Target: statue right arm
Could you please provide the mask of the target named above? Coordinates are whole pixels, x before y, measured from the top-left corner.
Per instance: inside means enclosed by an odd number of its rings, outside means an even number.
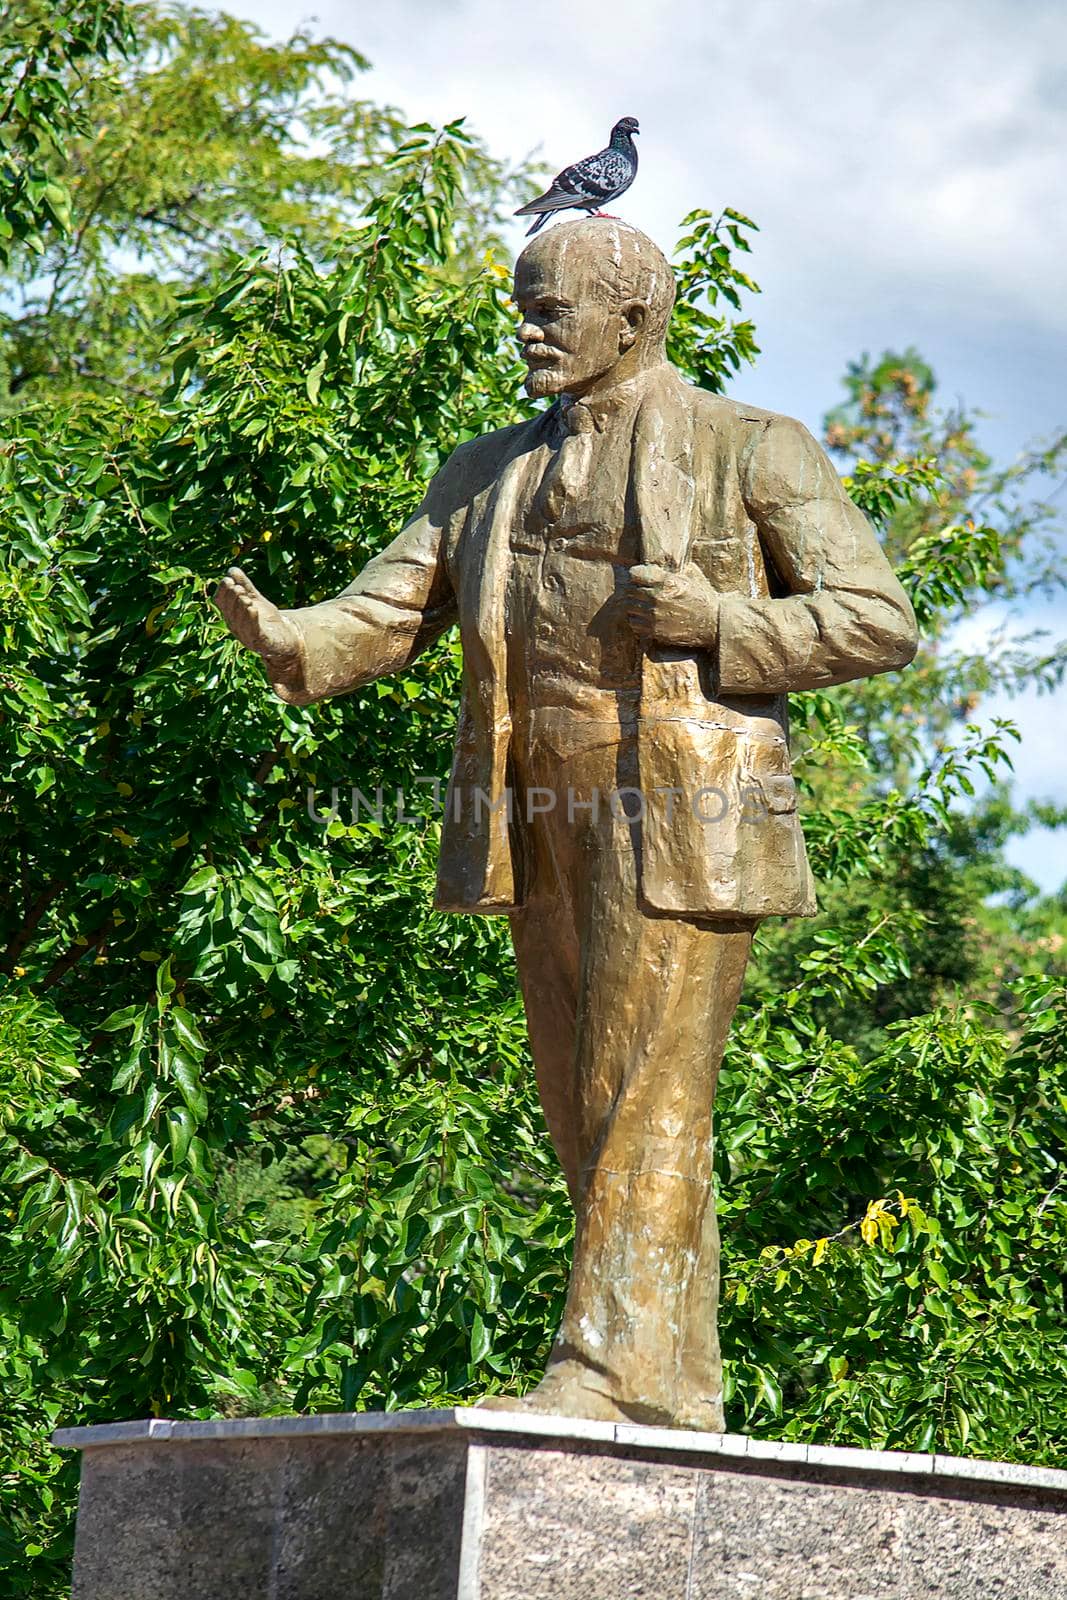
[[[336,598],[308,607],[280,613],[300,634],[298,658],[283,679],[273,679],[274,691],[288,703],[302,705],[355,690],[373,679],[403,670],[456,619],[455,600],[443,558],[442,533],[447,516],[433,483],[422,505],[393,542],[363,568],[357,578]]]
[[[302,705],[351,691],[372,680],[405,669],[425,647],[456,619],[456,603],[444,558],[444,531],[456,504],[455,454],[434,478],[420,507],[390,545],[364,567],[356,579],[336,598],[304,608],[280,611],[237,569],[231,569],[215,598],[235,636],[259,653],[275,693],[288,703]]]

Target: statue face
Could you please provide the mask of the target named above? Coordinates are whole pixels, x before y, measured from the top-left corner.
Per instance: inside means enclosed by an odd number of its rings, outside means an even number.
[[[602,280],[577,253],[550,249],[547,240],[541,250],[525,252],[517,264],[514,297],[522,318],[518,335],[529,370],[525,385],[528,395],[539,397],[564,392],[578,397],[612,369],[637,336],[632,310],[614,303]]]

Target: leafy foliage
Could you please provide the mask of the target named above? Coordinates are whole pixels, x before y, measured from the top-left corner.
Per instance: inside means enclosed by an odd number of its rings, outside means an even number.
[[[60,9],[36,0],[26,0],[0,17],[0,82],[4,85],[0,116],[0,268],[7,268],[20,250],[38,255],[44,252],[49,228],[71,232],[71,192],[54,170],[57,160],[63,162],[69,140],[89,127],[89,116],[83,104],[89,89],[89,72],[103,76],[110,56],[125,53],[134,40],[128,9],[120,0],[74,0]]]
[[[84,0],[58,8],[25,2],[8,14],[14,50],[27,54],[27,87],[11,97],[28,108],[13,120],[13,136],[33,142],[36,164],[15,196],[31,189],[52,227],[32,236],[33,250],[10,255],[10,280],[0,321],[0,367],[12,395],[65,399],[76,393],[155,393],[170,375],[159,350],[179,293],[213,282],[239,257],[290,241],[321,267],[349,253],[352,232],[389,179],[389,163],[409,134],[399,113],[343,92],[369,63],[348,45],[298,29],[286,42],[269,45],[250,23],[186,6],[143,4],[136,8],[136,42],[129,40],[128,13],[113,0]],[[524,174],[512,173],[467,139],[463,161],[471,179],[454,199],[447,248],[465,262],[497,243],[496,206]],[[47,73],[35,61],[22,11],[50,41]],[[103,72],[99,52],[114,39],[127,46],[124,60]],[[96,35],[102,41],[88,71],[82,60]]]
[[[5,1111],[0,1126],[0,1380],[0,1572],[13,1595],[62,1593],[76,1467],[45,1444],[55,1421],[433,1403],[535,1381],[560,1314],[570,1230],[566,1194],[536,1107],[510,953],[498,921],[428,912],[438,832],[431,797],[450,760],[459,645],[445,637],[406,675],[308,711],[281,706],[207,605],[208,589],[234,560],[288,605],[323,599],[391,536],[453,444],[521,414],[506,274],[492,241],[502,174],[458,123],[436,133],[312,84],[340,58],[308,37],[271,49],[228,18],[139,8],[140,50],[55,161],[85,184],[38,254],[12,255],[8,281],[28,298],[5,332],[12,391],[0,444],[0,747],[9,781],[0,804],[0,1073]],[[1002,772],[1012,730],[973,721],[1001,666],[952,652],[949,627],[989,596],[1047,581],[1046,515],[1025,493],[1055,451],[1000,474],[975,450],[966,417],[936,415],[931,378],[911,356],[858,365],[829,439],[848,454],[849,489],[877,520],[927,619],[923,656],[904,677],[796,698],[796,748],[824,914],[813,924],[765,927],[723,1075],[718,1130],[731,1426],[794,1437],[1063,1459],[1064,1100],[1063,902],[1042,902],[1002,861],[1003,840],[1023,825],[1001,788],[974,802],[975,776]],[[751,324],[720,315],[754,286],[735,263],[752,223],[695,212],[684,223],[674,358],[703,386],[720,390],[755,352]],[[116,101],[132,104],[125,178],[104,203],[89,153]],[[162,175],[139,157],[165,114],[181,152]],[[313,115],[334,141],[314,162],[290,130]],[[200,151],[196,130],[243,103],[252,108]],[[144,271],[121,265],[135,239]]]
[[[753,323],[748,320],[732,321],[716,309],[721,299],[735,311],[741,311],[741,292],[759,293],[758,284],[735,263],[732,252],[751,253],[751,245],[746,234],[757,229],[755,222],[729,207],[716,219],[706,210],[696,209],[683,218],[682,228],[690,230],[679,239],[676,255],[677,297],[668,340],[668,357],[701,387],[713,392],[722,392],[728,381],[759,354]]]

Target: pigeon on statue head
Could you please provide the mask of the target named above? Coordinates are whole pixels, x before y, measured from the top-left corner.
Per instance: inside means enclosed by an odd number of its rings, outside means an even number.
[[[517,216],[534,215],[536,219],[526,236],[536,233],[553,213],[570,209],[583,209],[592,214],[602,214],[600,207],[616,199],[630,187],[637,173],[638,157],[633,136],[639,132],[637,118],[627,116],[618,121],[612,129],[609,143],[604,149],[565,168],[556,177],[548,190],[516,211]]]

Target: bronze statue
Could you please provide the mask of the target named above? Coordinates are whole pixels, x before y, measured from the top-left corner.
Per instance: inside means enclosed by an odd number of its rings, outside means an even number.
[[[277,695],[296,705],[347,692],[404,667],[457,619],[463,643],[464,690],[444,819],[436,902],[439,910],[509,915],[542,1105],[578,1217],[567,1310],[543,1382],[512,1408],[714,1430],[723,1426],[717,1319],[719,1248],[712,1185],[712,1109],[717,1073],[757,922],[768,915],[811,915],[816,907],[789,766],[785,695],[906,666],[917,648],[914,614],[868,523],[848,499],[825,453],[798,422],[690,387],[666,361],[664,342],[675,293],[669,262],[644,234],[611,218],[559,223],[523,250],[514,275],[529,395],[557,397],[538,417],[462,444],[440,469],[410,522],[336,600],[281,612],[234,568],[216,598],[236,637],[260,654]]]

